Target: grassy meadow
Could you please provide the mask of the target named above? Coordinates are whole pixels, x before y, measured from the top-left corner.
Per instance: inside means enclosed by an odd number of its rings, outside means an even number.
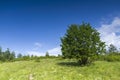
[[[32,60],[30,61],[22,61],[10,62],[0,63],[0,80],[29,80],[30,74],[31,74],[33,79],[30,80],[120,80],[120,62],[111,62],[101,61],[97,61],[92,64],[88,66],[82,67],[78,65],[75,61],[71,60],[64,59],[60,59],[54,58],[56,59],[40,59],[40,62],[36,62]]]

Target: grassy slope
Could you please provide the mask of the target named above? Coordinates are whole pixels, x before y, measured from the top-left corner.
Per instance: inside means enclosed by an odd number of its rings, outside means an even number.
[[[41,59],[41,61],[40,62],[28,61],[21,61],[5,63],[0,63],[0,80],[28,80],[28,76],[31,74],[33,75],[34,79],[35,80],[120,80],[120,62],[109,62],[101,61],[97,61],[93,64],[89,66],[84,67],[80,67],[76,64],[72,62],[70,63],[69,64],[68,60],[51,59]]]

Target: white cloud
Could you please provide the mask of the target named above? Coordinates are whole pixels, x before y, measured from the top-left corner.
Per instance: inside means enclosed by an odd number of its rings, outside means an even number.
[[[118,48],[120,48],[120,18],[119,17],[115,17],[111,23],[109,24],[102,24],[100,28],[97,30],[100,32],[101,40],[107,43],[105,44],[108,45],[112,44],[116,46]]]
[[[38,42],[34,43],[34,45],[38,47],[43,47],[41,46],[43,45]]]
[[[61,54],[61,48],[60,47],[56,47],[48,50],[46,51],[50,54],[48,55],[58,56],[56,55]],[[33,50],[25,52],[30,55],[43,56],[45,56],[46,52],[40,52],[37,50]]]
[[[39,50],[42,46],[42,44],[38,42],[35,42],[34,45],[33,50]]]
[[[40,50],[42,46],[42,44],[38,42],[35,42],[32,49],[28,51],[25,52],[30,55],[40,56],[44,56],[46,54],[44,52],[40,52]]]
[[[61,54],[61,47],[58,47],[48,50],[48,53],[51,55],[58,56],[56,55]]]

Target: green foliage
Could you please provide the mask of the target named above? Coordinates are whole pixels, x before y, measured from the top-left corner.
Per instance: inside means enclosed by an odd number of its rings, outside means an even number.
[[[108,54],[113,53],[117,53],[118,52],[116,47],[112,44],[110,44],[108,52],[110,53]]]
[[[30,55],[24,55],[22,58],[22,60],[30,60]]]
[[[107,53],[109,54],[102,55],[98,55],[97,58],[98,61],[106,61],[111,62],[120,61],[120,53]]]
[[[105,60],[106,60],[110,62],[116,61],[120,61],[120,56],[113,55],[109,56],[111,55],[107,56],[106,55]]]
[[[57,57],[59,58],[62,58],[62,55],[60,54],[59,53]]]
[[[111,62],[116,61],[120,61],[120,54],[118,53],[112,53],[107,55],[106,55],[104,59],[105,60]]]
[[[17,56],[17,58],[22,58],[22,54],[20,52]]]
[[[70,25],[64,37],[61,38],[61,43],[62,41],[61,47],[62,47],[61,51],[62,49],[62,54],[64,58],[76,58],[80,64],[86,65],[84,64],[91,63],[93,59],[93,56],[94,58],[97,54],[101,54],[105,52],[105,43],[100,40],[99,32],[93,28],[92,28],[90,24],[86,24],[84,23],[81,25]]]
[[[6,48],[8,49],[4,52],[3,53],[1,46],[0,49],[0,61],[4,61],[2,62],[7,61],[14,61],[15,59],[15,52],[10,52],[9,48]]]
[[[49,57],[49,53],[47,52],[46,51],[45,57]]]
[[[120,61],[120,54],[117,49],[113,44],[110,44],[109,48],[108,46],[108,50],[107,54],[103,55],[99,55],[98,58],[98,60],[103,60],[111,62],[116,61]]]
[[[40,62],[40,57],[35,57],[35,62]]]

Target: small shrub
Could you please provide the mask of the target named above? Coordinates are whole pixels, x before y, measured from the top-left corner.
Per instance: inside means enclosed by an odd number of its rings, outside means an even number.
[[[112,62],[115,61],[120,61],[120,56],[118,55],[109,55],[105,57],[105,60]]]
[[[38,57],[36,57],[35,60],[35,62],[40,62],[40,58]]]

